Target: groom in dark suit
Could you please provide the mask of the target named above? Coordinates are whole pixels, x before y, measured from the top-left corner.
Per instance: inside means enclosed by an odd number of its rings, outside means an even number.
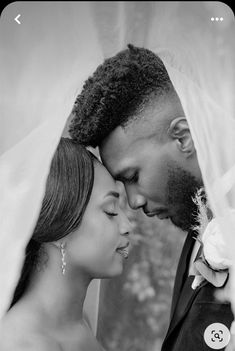
[[[131,209],[137,209],[141,208],[148,217],[157,216],[161,219],[170,218],[173,223],[188,233],[182,252],[177,271],[172,301],[170,325],[162,347],[162,351],[200,351],[217,349],[224,350],[229,341],[229,331],[233,316],[230,303],[218,301],[215,296],[215,291],[220,289],[205,281],[197,288],[192,290],[192,284],[194,277],[192,268],[198,249],[192,228],[195,223],[195,216],[197,209],[192,199],[198,189],[203,186],[202,177],[192,136],[179,98],[171,82],[165,67],[160,58],[149,50],[129,45],[127,49],[106,60],[86,82],[81,93],[77,98],[72,113],[73,117],[70,127],[70,136],[80,143],[94,147],[98,146],[103,163],[116,180],[123,182]]]

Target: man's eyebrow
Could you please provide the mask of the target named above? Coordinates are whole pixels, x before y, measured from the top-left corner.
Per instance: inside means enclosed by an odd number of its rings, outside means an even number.
[[[120,194],[118,192],[114,191],[109,191],[105,196],[105,197],[112,196],[116,198],[119,198],[120,196]]]
[[[132,172],[133,170],[133,169],[129,167],[125,169],[119,172],[119,171],[114,175],[114,179],[117,180],[122,181],[120,180],[124,180],[126,179],[126,175],[128,172]]]

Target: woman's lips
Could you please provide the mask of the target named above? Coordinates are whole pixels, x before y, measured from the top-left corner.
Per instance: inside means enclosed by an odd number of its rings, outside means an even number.
[[[129,254],[129,248],[128,250],[129,242],[126,242],[128,243],[124,246],[120,247],[119,246],[116,250],[123,258],[127,259]]]

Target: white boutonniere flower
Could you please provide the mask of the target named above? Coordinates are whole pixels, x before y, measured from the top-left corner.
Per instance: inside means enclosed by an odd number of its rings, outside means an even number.
[[[228,252],[227,247],[225,243],[224,238],[219,228],[218,223],[216,218],[213,218],[207,226],[205,231],[202,236],[203,252],[206,260],[213,269],[218,270],[222,270],[227,269],[231,266],[232,262],[228,258]]]
[[[199,210],[198,219],[199,225],[194,228],[198,233],[198,235],[195,239],[199,241],[200,247],[194,263],[195,277],[191,287],[195,289],[205,280],[209,282],[216,287],[222,287],[228,278],[229,270],[233,262],[228,258],[228,250],[222,233],[219,228],[218,220],[212,216],[211,212],[205,199],[205,196],[202,189],[199,190],[194,201],[198,206]]]

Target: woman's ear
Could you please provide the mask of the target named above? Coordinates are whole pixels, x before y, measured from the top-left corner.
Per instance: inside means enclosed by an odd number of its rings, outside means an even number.
[[[59,241],[50,242],[50,244],[58,249],[64,248],[66,246],[66,242],[61,240],[57,240]]]
[[[171,121],[170,125],[167,131],[168,137],[169,137],[176,140],[178,149],[182,152],[188,157],[195,153],[195,149],[194,144],[188,124],[188,123],[185,117],[178,117]]]

